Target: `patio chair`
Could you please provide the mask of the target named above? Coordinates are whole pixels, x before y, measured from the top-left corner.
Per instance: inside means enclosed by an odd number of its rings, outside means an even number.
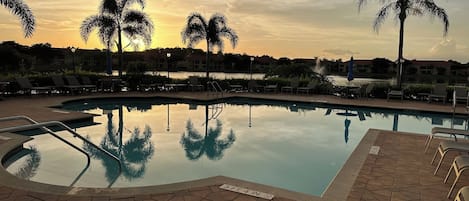
[[[460,177],[464,171],[469,169],[469,156],[467,155],[458,155],[460,156],[456,156],[444,180],[444,183],[447,183],[449,177],[454,170],[454,172],[456,177],[447,195],[447,198],[450,198],[451,195],[457,182],[458,182]],[[468,190],[461,189],[458,193],[464,193],[464,197],[468,199],[469,199],[469,197]]]
[[[92,85],[80,84],[76,77],[74,76],[65,76],[66,82],[67,80],[68,85],[75,86],[79,86],[83,88],[83,90],[90,91],[96,90],[96,85]]]
[[[65,93],[69,92],[72,94],[74,94],[76,92],[81,92],[83,91],[83,87],[78,85],[66,85],[62,77],[63,76],[53,76],[51,77],[56,89],[61,93]]]
[[[261,89],[265,88],[264,87],[260,85],[254,80],[250,80],[248,83],[248,91],[251,92],[261,92]]]
[[[454,89],[456,97],[456,102],[460,101],[464,101],[466,104],[468,101],[468,95],[467,88],[464,86],[455,86]]]
[[[296,88],[298,88],[299,84],[299,80],[297,79],[295,79],[291,81],[289,86],[285,86],[281,87],[281,91],[282,93],[284,92],[288,92],[293,93]]]
[[[447,89],[446,91],[447,86],[444,84],[436,84],[433,88],[431,93],[428,96],[428,100],[429,104],[433,99],[442,99],[444,104],[446,103],[447,93]]]
[[[15,79],[19,86],[21,91],[30,95],[32,94],[32,91],[36,91],[38,93],[45,92],[48,94],[50,94],[51,90],[53,89],[49,86],[36,87],[32,85],[28,78],[24,77],[16,77]]]
[[[191,89],[191,91],[203,91],[204,86],[199,82],[198,77],[194,76],[189,76],[189,86]]]
[[[445,157],[448,153],[453,151],[458,152],[460,152],[469,153],[469,143],[458,142],[452,141],[441,141],[437,149],[431,162],[432,165],[435,160],[438,153],[440,155],[440,159],[435,169],[434,174],[435,175],[436,175]]]
[[[404,95],[403,90],[395,90],[389,89],[387,95],[387,100],[391,99],[389,98],[394,98],[396,97],[401,99],[402,102]]]
[[[308,86],[302,87],[298,87],[297,89],[297,93],[304,93],[308,94],[313,91],[316,87],[318,83],[318,81],[316,80],[312,80],[306,85]]]
[[[278,84],[276,83],[277,84],[272,84],[264,86],[264,92],[271,92],[275,93],[277,92]]]
[[[461,188],[457,193],[455,197],[454,201],[469,201],[469,186],[465,186]]]
[[[454,137],[455,141],[457,141],[456,135],[461,135],[466,137],[469,136],[469,131],[460,129],[449,128],[439,127],[433,127],[431,132],[428,136],[425,142],[425,150],[424,152],[426,153],[430,145],[432,140],[436,134],[442,134],[449,135],[453,137]]]

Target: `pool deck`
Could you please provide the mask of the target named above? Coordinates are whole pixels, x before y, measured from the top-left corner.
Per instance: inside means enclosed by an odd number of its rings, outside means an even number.
[[[227,183],[274,194],[274,200],[379,200],[393,201],[402,200],[417,201],[448,200],[446,196],[451,184],[444,184],[443,180],[449,168],[451,157],[448,157],[437,175],[433,176],[434,165],[429,164],[436,148],[438,140],[433,141],[429,153],[423,154],[425,136],[405,133],[370,129],[362,142],[331,185],[321,198],[304,196],[279,189],[272,189],[268,187],[225,177],[215,177],[200,181],[160,186],[156,188],[110,189],[88,189],[74,188],[66,190],[62,187],[53,186],[24,181],[19,182],[0,167],[0,200],[140,200],[170,201],[209,200],[233,200],[237,201],[262,199],[219,189],[220,184]],[[109,94],[93,94],[82,96],[43,96],[21,97],[8,97],[0,102],[0,117],[20,115],[26,115],[40,122],[53,120],[69,122],[89,119],[93,116],[76,112],[63,111],[52,107],[68,100],[99,97],[172,97],[199,100],[210,100],[218,97],[204,93],[179,92],[181,93],[131,93]],[[376,99],[345,99],[340,97],[319,95],[301,96],[281,94],[228,93],[223,96],[249,97],[290,101],[315,102],[342,105],[351,105],[365,107],[376,107],[407,110],[416,110],[449,113],[453,112],[450,104],[430,103],[425,102]],[[25,138],[17,139],[12,135],[4,133],[0,135],[0,149],[13,149],[15,144],[20,144],[29,139]],[[7,123],[0,123],[0,128],[24,124],[21,120]],[[368,154],[370,146],[380,146],[378,155]],[[464,185],[469,185],[469,180],[463,175],[460,183],[456,186],[456,190]],[[465,106],[458,105],[456,112],[462,114],[466,113]],[[454,180],[452,176],[449,183]]]

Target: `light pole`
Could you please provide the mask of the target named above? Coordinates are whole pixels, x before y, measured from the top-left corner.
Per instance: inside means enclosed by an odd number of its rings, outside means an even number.
[[[250,57],[250,80],[252,80],[252,67],[254,59],[254,57]]]
[[[75,67],[75,53],[78,48],[72,46],[70,49],[70,50],[72,53],[72,64],[74,74],[76,72]]]
[[[168,76],[168,80],[170,77],[169,64],[170,56],[171,58],[171,53],[167,53],[166,55],[167,59],[166,61],[167,65]]]

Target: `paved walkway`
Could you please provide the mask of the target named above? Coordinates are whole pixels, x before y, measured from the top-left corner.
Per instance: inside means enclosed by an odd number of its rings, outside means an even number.
[[[437,175],[433,175],[436,165],[431,165],[430,163],[439,141],[432,142],[432,146],[426,154],[423,153],[425,137],[421,135],[397,133],[386,131],[382,131],[376,140],[375,146],[380,146],[380,152],[378,156],[374,155],[369,155],[358,176],[348,197],[349,201],[416,201],[448,201],[454,199],[455,194],[459,188],[465,185],[469,185],[469,179],[463,176],[457,185],[451,199],[447,199],[446,196],[454,179],[454,174],[450,178],[448,183],[444,185],[443,181],[455,155],[448,155]]]
[[[424,136],[383,131],[379,131],[378,137],[374,144],[381,147],[379,155],[368,155],[366,160],[352,188],[347,200],[353,201],[360,200],[366,201],[370,200],[383,200],[390,201],[399,200],[420,201],[445,200],[450,184],[443,184],[443,179],[449,167],[450,159],[445,162],[438,175],[432,176],[434,166],[430,165],[431,158],[438,141],[434,141],[429,153],[423,154]],[[219,189],[217,184],[203,187],[189,188],[185,190],[160,194],[152,194],[98,197],[43,194],[21,189],[14,189],[4,186],[0,186],[0,200],[18,200],[22,201],[43,200],[84,200],[88,201],[101,200],[153,200],[158,201],[163,200],[167,201],[212,200],[261,200],[252,197]],[[72,120],[77,117],[86,118],[83,114],[75,113],[62,113],[49,106],[59,105],[62,101],[78,98],[68,96],[66,97],[54,97],[8,98],[0,102],[1,116],[28,115],[40,121],[59,120]],[[300,96],[267,94],[229,94],[229,95],[253,97],[283,100],[294,100],[312,102],[323,102],[338,104],[393,108],[443,112],[452,112],[450,104],[431,104],[420,102],[408,101],[365,99],[346,99],[330,96]],[[202,93],[178,93],[174,94],[160,93],[159,96],[178,97],[204,100],[213,98]],[[137,96],[150,97],[156,94],[143,94],[127,93],[120,96]],[[463,185],[469,185],[469,180],[464,181],[457,185],[456,190]],[[462,115],[465,111],[464,107],[460,106],[456,109]],[[115,96],[115,94],[105,94],[101,96]],[[288,200],[277,197],[273,200]],[[92,95],[83,98],[91,98],[97,95]],[[0,124],[0,128],[9,125]],[[0,140],[0,146],[6,141]]]

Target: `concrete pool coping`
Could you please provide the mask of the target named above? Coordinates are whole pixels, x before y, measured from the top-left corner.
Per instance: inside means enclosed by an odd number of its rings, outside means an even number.
[[[314,201],[333,200],[346,200],[346,199],[363,164],[367,157],[371,147],[376,139],[378,133],[377,130],[370,129],[360,142],[332,181],[321,197],[295,192],[284,189],[223,176],[218,176],[197,180],[170,184],[140,187],[118,188],[98,188],[70,187],[47,184],[24,180],[17,177],[6,171],[2,164],[0,171],[0,185],[22,190],[48,194],[76,196],[113,196],[140,195],[160,193],[166,193],[188,189],[215,185],[228,184],[258,191],[275,195],[275,197],[281,197],[294,200],[310,200]],[[0,136],[8,138],[7,143],[3,143],[0,147],[0,157],[3,161],[10,154],[32,138],[10,133],[1,133]]]

